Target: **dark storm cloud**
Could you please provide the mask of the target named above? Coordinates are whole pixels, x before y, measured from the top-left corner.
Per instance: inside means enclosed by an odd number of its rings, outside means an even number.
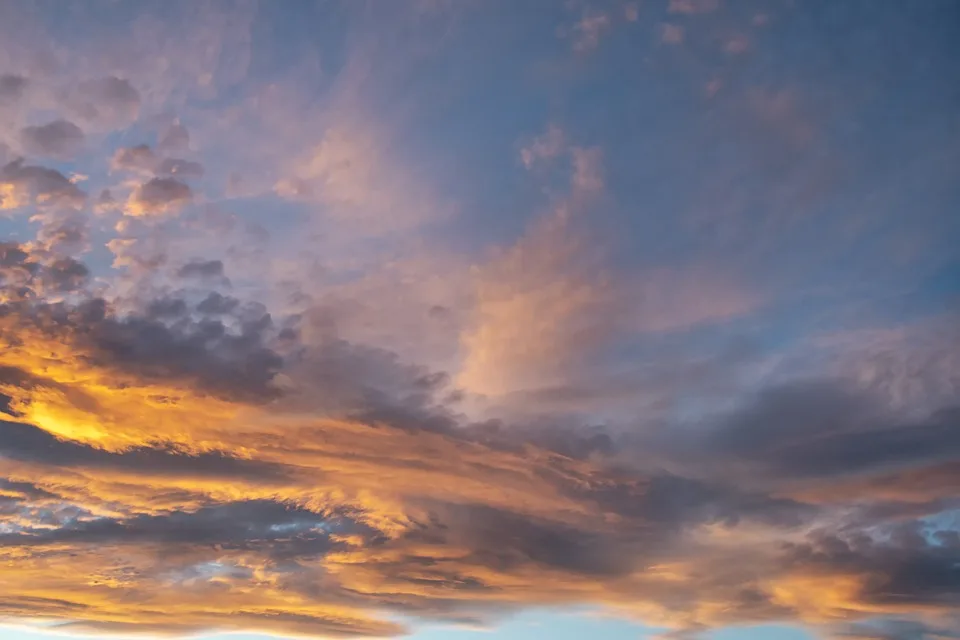
[[[71,159],[82,147],[85,137],[82,129],[73,123],[63,119],[59,119],[43,125],[26,127],[21,130],[21,139],[27,154],[45,156],[60,159]]]

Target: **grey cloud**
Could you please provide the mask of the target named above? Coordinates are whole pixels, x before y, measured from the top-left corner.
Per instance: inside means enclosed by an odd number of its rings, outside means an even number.
[[[199,313],[213,315],[224,315],[233,312],[241,302],[235,298],[228,296],[224,296],[216,292],[212,292],[197,305],[197,310]]]
[[[207,261],[199,260],[194,260],[184,265],[178,269],[177,275],[182,278],[195,278],[203,280],[208,279],[219,279],[224,277],[224,266],[222,261],[218,260],[211,260]]]
[[[334,513],[318,513],[289,504],[265,500],[252,500],[204,507],[196,511],[177,511],[162,515],[138,515],[130,518],[86,520],[69,524],[53,530],[47,529],[17,534],[0,535],[0,546],[38,545],[64,543],[105,545],[151,543],[194,545],[218,544],[226,548],[249,548],[282,554],[291,546],[301,552],[322,553],[336,546],[328,535],[340,522],[353,529],[357,528],[342,515]]]
[[[47,216],[41,220],[42,225],[36,237],[48,251],[68,254],[81,252],[85,247],[88,237],[88,225],[86,217],[75,212],[66,216],[59,215]]]
[[[7,459],[51,465],[64,468],[106,469],[141,473],[151,475],[217,477],[225,480],[240,479],[255,482],[274,482],[288,477],[287,471],[280,465],[236,458],[222,452],[191,454],[163,447],[134,447],[118,453],[71,441],[58,439],[46,431],[31,425],[0,420],[0,455]]]
[[[955,531],[945,530],[941,536],[932,536],[930,530],[936,526],[917,521],[881,526],[875,535],[859,531],[845,535],[825,533],[812,536],[810,542],[799,544],[787,544],[784,560],[789,566],[860,576],[865,579],[859,597],[870,604],[906,606],[938,605],[945,607],[960,607],[960,536]]]
[[[538,565],[580,574],[612,577],[626,575],[636,568],[624,554],[624,544],[635,532],[626,531],[619,545],[615,536],[600,534],[558,522],[535,518],[483,505],[448,505],[436,506],[432,520],[419,523],[410,530],[401,544],[439,544],[469,549],[470,553],[464,561],[468,565],[493,567],[501,571],[513,571],[525,565]],[[452,584],[457,581],[446,576]],[[471,588],[481,588],[480,583]]]
[[[278,396],[279,390],[272,385],[273,377],[282,369],[284,359],[268,346],[275,332],[270,315],[250,316],[250,308],[242,307],[235,311],[236,315],[223,319],[180,317],[183,307],[171,299],[147,306],[140,315],[116,317],[106,302],[98,298],[89,298],[77,304],[49,303],[37,300],[32,288],[39,285],[35,278],[46,278],[62,287],[76,287],[83,276],[83,267],[68,260],[47,272],[29,262],[24,263],[25,280],[8,283],[2,282],[9,301],[0,305],[0,313],[18,322],[7,335],[8,339],[16,339],[16,326],[33,326],[59,339],[70,341],[86,351],[91,364],[131,372],[148,379],[163,379],[194,383],[206,392],[239,400],[262,401]]]
[[[27,78],[23,76],[12,74],[2,74],[0,77],[0,104],[16,101],[22,96],[28,84]]]
[[[20,297],[24,295],[30,297],[34,295],[33,287],[39,287],[46,291],[65,292],[78,290],[86,283],[89,273],[85,265],[69,257],[61,257],[42,262],[36,260],[17,243],[0,243],[0,289],[19,289]]]
[[[135,120],[139,112],[141,101],[140,94],[131,84],[128,80],[112,76],[108,76],[81,83],[78,90],[80,101],[77,107],[80,114],[86,119],[108,125],[119,125]]]
[[[141,144],[131,147],[122,147],[116,150],[111,161],[111,166],[115,170],[135,172],[154,175],[160,177],[164,176],[191,179],[201,178],[204,173],[204,168],[200,163],[177,158],[163,158],[157,155],[149,145]]]
[[[960,410],[946,407],[920,422],[898,423],[878,414],[870,397],[851,391],[836,381],[816,381],[786,385],[765,390],[743,408],[721,419],[718,424],[690,428],[683,435],[671,434],[668,449],[681,456],[692,454],[704,463],[716,466],[733,465],[750,473],[762,472],[766,478],[791,479],[867,475],[931,465],[960,458]]]
[[[44,268],[41,273],[42,280],[46,286],[60,292],[75,291],[81,289],[86,283],[89,276],[89,270],[84,264],[70,257],[64,257],[55,260]]]
[[[189,321],[169,326],[158,318],[142,317],[115,318],[106,317],[85,327],[82,339],[93,351],[93,360],[105,366],[116,366],[148,378],[175,379],[192,379],[209,391],[236,398],[265,399],[275,396],[279,392],[271,386],[271,381],[283,364],[283,359],[265,344],[269,318],[260,325],[243,324],[239,333],[231,333],[222,321],[206,318],[195,322]]]
[[[286,398],[285,405],[293,409],[309,409],[327,412],[366,422],[412,431],[426,430],[447,433],[456,426],[456,419],[438,398],[450,383],[446,374],[433,372],[424,367],[403,362],[396,353],[388,350],[331,338],[319,345],[300,348],[288,357],[284,373],[297,385]],[[294,332],[299,327],[288,327]]]
[[[131,197],[131,203],[135,208],[136,212],[149,214],[158,213],[177,208],[191,201],[193,194],[189,186],[173,178],[153,178],[139,187]]]
[[[638,482],[610,483],[583,493],[574,492],[579,499],[596,503],[602,509],[659,524],[667,530],[674,531],[692,525],[719,523],[729,526],[735,526],[745,519],[781,527],[795,527],[813,519],[817,512],[814,507],[791,499],[773,497],[761,492],[746,492],[714,482],[706,482],[673,475],[657,474]]]
[[[158,161],[158,159],[149,146],[145,144],[141,144],[133,147],[124,147],[117,149],[111,161],[111,166],[114,170],[118,170],[151,173],[153,172]]]
[[[22,129],[20,134],[25,151],[30,154],[61,159],[70,159],[79,151],[85,140],[84,132],[75,124],[66,120],[60,119],[38,126],[29,126]]]
[[[960,638],[960,617],[956,617],[950,629],[942,624],[932,624],[919,620],[906,618],[886,617],[847,625],[844,629],[835,633],[833,637],[837,640],[845,639],[850,640],[943,640]]]
[[[204,174],[204,169],[203,165],[197,162],[173,158],[169,158],[161,161],[156,170],[158,174],[172,176],[187,179],[200,179]]]
[[[32,203],[46,207],[82,208],[86,194],[58,171],[40,166],[25,165],[22,159],[18,159],[0,168],[0,183],[6,183],[14,189],[14,198],[20,197],[29,198]],[[0,199],[0,207],[5,206],[4,201]]]
[[[158,147],[162,151],[175,153],[185,151],[189,149],[190,139],[188,129],[178,122],[170,125],[159,138]]]
[[[0,242],[0,268],[20,267],[28,263],[30,256],[29,252],[22,247],[19,243],[13,242]]]

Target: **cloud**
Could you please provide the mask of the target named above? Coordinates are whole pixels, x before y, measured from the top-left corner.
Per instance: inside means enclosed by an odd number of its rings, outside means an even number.
[[[129,215],[137,217],[176,213],[193,199],[193,192],[188,185],[174,178],[152,178],[135,189],[129,198],[124,211]]]
[[[155,155],[149,145],[142,144],[134,147],[122,147],[116,150],[111,161],[111,167],[114,170],[129,171],[150,174],[154,172],[156,165],[159,160]]]
[[[158,156],[148,145],[142,144],[132,147],[122,147],[116,150],[111,161],[111,168],[115,171],[124,171],[159,177],[167,176],[183,179],[198,179],[204,176],[204,166],[198,162],[175,158],[166,158]]]
[[[660,42],[665,44],[676,45],[682,44],[684,40],[684,29],[682,26],[666,23],[660,25]]]
[[[21,98],[29,82],[27,78],[23,76],[12,74],[4,74],[0,76],[0,104],[11,103]]]
[[[177,271],[177,275],[183,278],[196,278],[201,280],[208,279],[220,279],[224,277],[224,266],[222,261],[218,260],[212,260],[208,261],[196,260],[188,263],[184,265]]]
[[[522,606],[591,601],[682,630],[779,618],[822,624],[839,610],[862,620],[906,602],[944,611],[954,588],[950,531],[937,546],[884,515],[885,499],[864,489],[848,498],[836,491],[810,503],[801,498],[805,478],[870,476],[957,460],[949,417],[890,433],[865,402],[825,385],[772,389],[733,414],[711,421],[697,440],[635,443],[618,435],[574,429],[566,438],[534,426],[470,424],[447,404],[448,379],[389,352],[328,337],[309,344],[290,332],[284,358],[246,359],[272,343],[270,324],[257,308],[211,293],[199,297],[158,297],[140,316],[117,317],[97,298],[75,308],[36,301],[5,307],[3,340],[15,329],[22,343],[4,352],[0,391],[9,398],[0,449],[8,463],[2,491],[11,508],[0,513],[0,551],[33,586],[3,593],[7,614],[69,620],[72,629],[191,632],[212,628],[245,628],[281,633],[398,634],[402,629],[378,618],[382,611],[435,620],[488,620]],[[22,269],[26,284],[43,275],[26,250],[10,245],[2,256],[8,270]],[[178,621],[160,620],[126,599],[126,594],[149,588]],[[649,449],[675,473],[647,467],[633,447]],[[58,348],[57,366],[36,374],[36,357]],[[854,535],[868,526],[886,527],[890,534],[869,542]],[[43,568],[50,559],[71,563],[74,571],[50,573]],[[746,461],[764,472],[739,475],[728,470]],[[106,600],[91,598],[101,584],[113,585]],[[211,324],[210,314],[230,316]]]
[[[83,206],[86,194],[58,171],[40,166],[25,165],[22,159],[8,163],[0,169],[0,209],[15,209],[31,205],[35,205],[44,208],[60,208],[75,209]]]
[[[610,18],[607,14],[601,13],[586,13],[578,23],[573,28],[574,50],[580,53],[584,53],[595,49],[599,44],[602,33],[611,27],[611,22]]]
[[[960,637],[960,620],[946,620],[939,624],[901,618],[891,617],[847,625],[844,629],[836,632],[833,637],[840,639],[845,638],[855,640],[922,640],[929,639],[943,640]],[[951,627],[941,626],[942,623]]]
[[[598,148],[586,148],[572,147],[571,153],[574,172],[572,180],[572,188],[584,193],[601,191],[604,185],[602,163],[602,151]]]
[[[60,160],[74,152],[63,121],[89,133],[81,160],[96,152],[101,163],[64,172],[16,160],[0,168],[0,202],[21,242],[0,242],[0,559],[17,580],[0,581],[0,620],[47,619],[60,631],[100,634],[250,632],[327,637],[396,637],[425,622],[489,624],[523,608],[589,606],[670,629],[670,637],[691,637],[730,624],[791,623],[828,635],[890,639],[956,636],[959,485],[955,318],[878,330],[809,334],[804,314],[778,304],[769,275],[795,259],[772,250],[763,269],[685,227],[671,194],[712,177],[710,159],[742,147],[742,137],[708,139],[673,184],[626,152],[648,133],[665,163],[684,142],[671,127],[725,133],[725,100],[784,149],[814,148],[821,137],[797,111],[804,92],[790,86],[790,66],[778,58],[784,87],[747,90],[707,60],[686,88],[678,66],[693,59],[657,46],[623,50],[644,74],[671,72],[662,94],[617,96],[592,113],[606,74],[578,75],[585,61],[562,56],[559,65],[531,61],[511,55],[509,29],[481,84],[448,43],[487,42],[487,22],[460,8],[338,12],[337,34],[322,50],[260,50],[271,8],[239,2],[229,11],[198,4],[104,22],[98,10],[73,17],[99,37],[31,57],[5,43],[54,38],[28,20],[4,20],[0,62],[22,60],[24,76],[0,76],[0,109],[12,116],[4,138]],[[618,21],[637,20],[637,5],[619,2],[583,18],[569,37],[579,51],[594,51]],[[662,41],[677,45],[717,2],[670,1]],[[516,131],[486,129],[488,121],[516,128],[547,114],[564,118],[516,146]],[[514,119],[488,118],[476,95],[505,100]],[[436,189],[462,189],[470,181],[459,218]],[[463,138],[443,120],[449,109],[480,133]],[[702,113],[698,94],[709,77],[724,81]],[[530,110],[517,106],[545,84],[552,93]],[[543,208],[511,202],[545,193]],[[239,174],[244,190],[221,192]],[[303,67],[285,75],[290,52]],[[811,303],[816,327],[830,324]]]
[[[275,184],[275,192],[283,198],[325,204],[327,211],[343,223],[351,223],[367,233],[386,233],[413,228],[444,215],[443,207],[432,190],[422,184],[413,171],[412,165],[393,158],[390,153],[389,139],[374,128],[347,120],[342,125],[330,127],[316,146],[303,156],[292,161],[286,175]]]
[[[72,98],[72,107],[79,117],[92,124],[111,128],[129,124],[138,118],[142,98],[135,87],[126,79],[113,76],[107,76],[79,83],[76,93]]]
[[[566,142],[564,133],[557,125],[551,124],[543,134],[535,138],[520,150],[520,158],[526,168],[530,169],[539,163],[556,159],[566,150]]]
[[[715,431],[700,435],[698,446],[710,451],[717,465],[731,463],[731,468],[742,468],[749,473],[766,474],[774,478],[814,478],[821,482],[829,482],[837,476],[885,473],[916,467],[933,466],[960,456],[960,439],[953,437],[960,414],[955,408],[943,408],[920,423],[906,424],[887,423],[876,414],[871,397],[846,388],[841,381],[817,382],[767,389],[751,404],[725,419]]]
[[[159,175],[167,175],[185,179],[198,179],[203,177],[204,173],[203,165],[197,162],[180,159],[170,158],[162,160],[156,170]]]
[[[190,138],[188,129],[179,122],[174,122],[160,135],[158,143],[158,149],[166,153],[180,153],[189,150],[190,144]]]
[[[670,0],[667,9],[668,13],[685,14],[691,15],[696,14],[710,13],[718,9],[720,3],[719,0]]]
[[[85,137],[83,132],[77,125],[65,120],[56,120],[43,125],[26,127],[21,130],[21,137],[25,151],[30,154],[61,159],[69,159],[73,157],[83,144]]]
[[[579,236],[568,212],[562,210],[537,222],[520,241],[477,270],[477,302],[473,323],[461,337],[467,354],[458,382],[471,390],[484,394],[498,394],[535,384],[555,383],[562,379],[567,368],[608,338],[617,318],[615,285],[608,280],[598,259],[585,239]]]

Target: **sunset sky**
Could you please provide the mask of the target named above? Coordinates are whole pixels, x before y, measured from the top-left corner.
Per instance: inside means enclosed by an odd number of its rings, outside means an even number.
[[[0,0],[0,636],[5,640],[158,636],[220,639],[409,637],[415,640],[944,640],[960,638],[960,7],[956,0],[576,0],[132,1]]]

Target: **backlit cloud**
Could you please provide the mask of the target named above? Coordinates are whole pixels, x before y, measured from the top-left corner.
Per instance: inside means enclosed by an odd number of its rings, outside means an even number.
[[[771,5],[763,10],[723,1],[516,3],[304,3],[285,8],[233,0],[224,3],[0,5],[0,567],[0,623],[72,635],[263,633],[286,637],[399,637],[435,625],[496,628],[509,615],[552,608],[597,610],[598,638],[611,616],[640,622],[665,638],[694,638],[732,627],[791,627],[824,639],[916,640],[960,637],[960,338],[957,319],[955,95],[947,89],[956,57],[952,7],[931,2],[913,9]]]

